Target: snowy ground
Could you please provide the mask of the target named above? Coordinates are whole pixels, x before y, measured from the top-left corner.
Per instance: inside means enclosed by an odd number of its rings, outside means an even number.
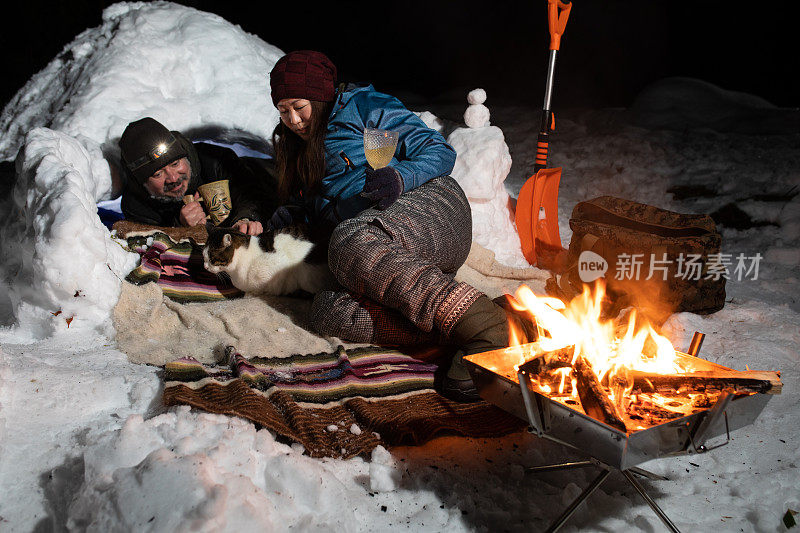
[[[0,531],[63,530],[123,531],[226,530],[446,531],[542,530],[595,475],[591,470],[532,476],[523,467],[573,457],[563,448],[522,433],[499,439],[439,438],[423,446],[375,450],[370,458],[316,460],[244,420],[180,408],[165,410],[160,404],[159,369],[128,363],[99,314],[116,300],[111,284],[81,288],[95,303],[83,304],[74,287],[58,287],[59,272],[42,255],[62,253],[73,224],[86,224],[91,253],[104,253],[109,271],[124,271],[126,260],[83,214],[107,192],[109,176],[97,163],[99,147],[108,148],[127,122],[154,108],[174,129],[213,122],[263,135],[271,112],[267,107],[249,109],[241,103],[265,104],[267,92],[250,91],[280,52],[219,19],[167,3],[149,9],[174,10],[182,25],[175,39],[221,34],[230,47],[244,47],[263,64],[255,74],[220,54],[207,69],[188,60],[195,82],[150,92],[128,79],[98,76],[107,71],[123,72],[126,58],[108,59],[118,39],[161,26],[165,18],[117,5],[107,13],[107,27],[78,36],[72,61],[81,54],[96,58],[73,69],[66,55],[34,77],[0,116],[5,158],[13,158],[30,128],[45,126],[63,133],[40,130],[30,138],[41,151],[53,142],[67,159],[27,157],[29,185],[11,193],[13,209],[25,220],[2,219],[0,265],[9,300],[0,299],[0,399]],[[784,393],[773,398],[755,424],[732,433],[733,442],[706,455],[663,459],[643,466],[670,479],[643,483],[678,527],[685,531],[783,531],[781,519],[788,509],[800,510],[799,453],[795,440],[800,419],[800,343],[798,287],[800,275],[800,135],[779,127],[775,135],[682,128],[668,120],[677,115],[671,107],[656,131],[630,125],[631,113],[623,110],[566,111],[560,115],[550,163],[563,167],[559,217],[564,245],[569,241],[568,215],[576,202],[606,193],[684,212],[713,212],[731,203],[730,224],[751,227],[723,228],[724,253],[764,256],[757,280],[729,281],[726,308],[712,316],[673,315],[665,330],[677,347],[686,347],[694,330],[707,333],[702,355],[734,369],[781,369]],[[625,481],[613,476],[577,511],[565,531],[661,531],[660,521]],[[486,103],[508,142],[514,163],[505,187],[515,196],[532,167],[538,118],[534,106],[493,108],[490,94]],[[735,125],[737,113],[750,118],[753,106],[743,109],[734,95],[718,91],[716,101]],[[196,115],[179,124],[168,103],[197,94]],[[230,67],[247,94],[239,100],[238,88],[213,84],[214,68]],[[47,194],[69,195],[76,187],[84,193],[60,213],[48,208]],[[686,82],[672,91],[675,99],[690,109],[698,86]],[[149,94],[149,104],[124,105],[123,88]],[[797,118],[793,112],[770,111],[774,123],[786,125]],[[457,118],[465,107],[433,109],[437,115]],[[67,328],[64,315],[47,316],[64,308],[79,317]],[[59,106],[50,102],[66,90],[72,95]],[[72,185],[65,192],[57,190],[60,175]],[[64,83],[48,97],[55,79]],[[109,98],[118,103],[110,116]]]

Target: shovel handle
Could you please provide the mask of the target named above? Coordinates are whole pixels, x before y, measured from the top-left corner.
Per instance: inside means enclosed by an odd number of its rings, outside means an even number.
[[[564,33],[572,5],[570,1],[564,2],[560,0],[548,0],[548,20],[549,30],[551,38],[550,43],[550,50],[559,50],[561,37]]]

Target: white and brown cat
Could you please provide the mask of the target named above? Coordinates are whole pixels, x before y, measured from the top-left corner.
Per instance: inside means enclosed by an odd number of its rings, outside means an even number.
[[[227,273],[234,286],[248,294],[285,295],[301,290],[314,294],[325,289],[335,287],[336,283],[328,267],[327,258],[327,239],[324,243],[312,242],[306,227],[291,227],[278,230],[267,230],[257,236],[250,236],[229,228],[216,228],[210,231],[208,239],[203,249],[204,268],[214,274]]]

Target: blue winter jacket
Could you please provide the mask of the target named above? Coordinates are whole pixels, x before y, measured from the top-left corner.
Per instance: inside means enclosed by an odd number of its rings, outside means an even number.
[[[351,85],[338,94],[329,118],[327,132],[324,143],[325,151],[326,175],[317,194],[303,200],[310,219],[331,224],[356,216],[362,210],[370,206],[369,201],[360,196],[365,184],[365,172],[368,166],[364,152],[363,134],[364,128],[377,128],[399,132],[398,146],[390,165],[394,167],[403,178],[405,193],[436,177],[449,174],[455,165],[456,153],[439,132],[427,127],[422,120],[406,108],[397,98],[378,92],[370,85],[360,87]]]

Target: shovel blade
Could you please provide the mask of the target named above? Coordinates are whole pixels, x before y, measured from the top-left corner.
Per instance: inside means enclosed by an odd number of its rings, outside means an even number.
[[[515,220],[524,257],[532,265],[547,268],[551,262],[549,259],[563,251],[558,223],[558,192],[562,170],[560,167],[539,170],[536,174],[529,178],[520,191],[517,201]]]

